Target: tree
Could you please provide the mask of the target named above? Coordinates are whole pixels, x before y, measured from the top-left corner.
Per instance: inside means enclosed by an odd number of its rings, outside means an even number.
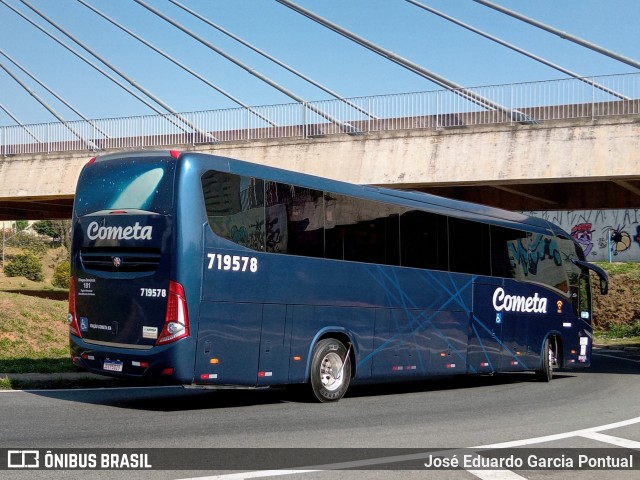
[[[39,258],[33,252],[27,252],[15,255],[12,261],[7,264],[4,269],[5,274],[9,277],[24,277],[30,280],[38,282],[43,280],[44,278],[42,271],[42,265]]]
[[[33,228],[38,234],[51,237],[54,240],[58,241],[67,248],[68,252],[70,249],[70,241],[69,232],[71,224],[70,220],[42,220],[33,224]]]
[[[40,220],[42,221],[35,222],[32,226],[33,230],[37,232],[38,234],[51,237],[53,239],[59,238],[58,232],[54,226],[53,222],[50,220]]]
[[[69,261],[65,260],[56,266],[53,276],[52,281],[52,285],[58,287],[65,288],[69,288],[70,284],[70,266]]]
[[[29,224],[28,220],[18,220],[14,223],[16,224],[16,229],[17,231],[21,231],[25,230],[28,226]]]

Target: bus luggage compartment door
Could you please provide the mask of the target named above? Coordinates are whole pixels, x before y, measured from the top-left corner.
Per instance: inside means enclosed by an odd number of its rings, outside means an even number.
[[[285,340],[288,336],[286,332],[287,326],[290,330],[291,322],[286,323],[287,315],[287,306],[280,304],[264,304],[262,315],[262,324],[260,340],[260,352],[257,383],[257,386],[282,384],[286,383],[288,379],[289,367],[289,342]]]
[[[492,308],[492,298],[495,290],[502,285],[502,281],[491,282],[487,279],[483,279],[483,283],[474,282],[473,309],[471,313],[468,349],[468,373],[487,373],[499,371],[502,367],[502,357],[503,353],[502,340],[503,315]]]
[[[256,386],[257,381],[263,304],[253,303],[208,302],[201,302],[195,377],[196,383],[211,384]]]

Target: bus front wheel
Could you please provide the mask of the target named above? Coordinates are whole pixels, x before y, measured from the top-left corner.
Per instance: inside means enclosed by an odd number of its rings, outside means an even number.
[[[538,380],[544,382],[548,382],[552,380],[553,376],[553,367],[555,363],[555,352],[552,344],[551,339],[547,338],[545,341],[541,357],[541,368],[538,370],[536,370],[536,375]]]
[[[351,364],[348,352],[343,343],[335,339],[327,338],[318,342],[314,348],[312,356],[310,379],[311,388],[317,400],[324,403],[338,401],[343,397],[349,387],[351,376]]]

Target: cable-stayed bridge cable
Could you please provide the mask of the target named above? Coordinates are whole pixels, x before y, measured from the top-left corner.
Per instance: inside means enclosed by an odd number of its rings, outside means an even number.
[[[301,97],[275,82],[259,72],[214,45],[158,10],[152,7],[141,0],[133,0],[137,3],[207,47],[252,75],[271,86],[290,98],[302,104],[306,108],[317,114],[328,121],[337,125],[346,133],[353,134],[357,134],[361,133],[358,129],[347,123],[343,122],[329,114],[316,107]]]
[[[84,115],[62,97],[44,83],[23,66],[5,52],[4,50],[0,49],[0,54],[10,61],[14,65],[53,96],[81,118],[86,121],[102,134],[108,137],[108,134],[100,129],[95,123]]]
[[[636,68],[640,69],[640,62],[612,51],[576,36],[562,31],[538,21],[514,11],[501,6],[486,0],[473,0],[475,2],[488,7],[551,33],[570,41],[614,59]]]
[[[248,110],[262,120],[273,126],[278,126],[277,124],[254,109],[210,81],[184,64],[135,33],[107,15],[83,0],[76,0],[80,3],[98,15],[131,36],[156,52],[182,69],[231,100],[235,103]]]
[[[2,69],[28,93],[42,106],[67,128],[72,134],[87,145],[91,150],[96,150],[97,146],[91,141],[86,139],[78,132],[57,112],[50,106],[33,90],[27,85],[7,67],[0,61],[0,68]]]
[[[455,24],[484,37],[494,42],[504,46],[530,58],[579,80],[591,85],[611,95],[624,100],[630,100],[630,98],[605,86],[599,84],[587,78],[556,64],[525,50],[476,28],[457,19],[433,8],[414,0],[404,0],[407,2],[424,10],[434,14]]]
[[[166,113],[130,89],[117,79],[100,67],[51,33],[8,3],[4,0],[0,0],[0,2],[10,9],[26,21],[46,35],[78,58],[124,90],[149,108],[158,114],[163,115]]]
[[[372,119],[377,119],[376,116],[368,112],[358,105],[354,103],[311,78],[286,64],[278,59],[248,42],[226,29],[198,13],[175,0],[169,0],[169,2],[177,6],[205,23],[238,42],[267,59],[297,76],[302,79],[318,88]]]
[[[497,103],[459,85],[413,62],[375,44],[304,8],[288,0],[276,0],[277,2],[333,31],[381,56],[429,80],[478,105],[488,109],[493,109],[501,111],[514,121],[529,123],[535,121],[525,114],[521,112],[503,106]]]
[[[174,116],[176,118],[171,122],[186,132],[184,126],[180,126],[175,120],[176,119],[194,131],[214,141],[219,141],[210,134],[199,129],[195,125],[172,108],[148,90],[140,85],[123,72],[72,35],[59,25],[30,4],[25,0],[19,0],[26,6],[77,44],[129,83],[152,100]],[[170,121],[172,119],[166,118]]]
[[[35,134],[28,129],[24,123],[23,123],[14,115],[1,103],[0,104],[0,109],[4,111],[8,116],[30,136],[39,143],[42,143],[42,140],[38,138]]]

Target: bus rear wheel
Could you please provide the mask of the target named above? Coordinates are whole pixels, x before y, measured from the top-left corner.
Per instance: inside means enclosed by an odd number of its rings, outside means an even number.
[[[318,342],[314,348],[312,356],[310,379],[311,388],[314,395],[317,400],[324,403],[338,401],[344,396],[349,386],[351,377],[351,364],[348,352],[343,343],[333,338],[327,338]]]
[[[545,341],[541,356],[541,368],[538,370],[536,370],[536,376],[538,380],[544,382],[548,382],[552,380],[553,376],[553,367],[556,361],[555,352],[552,344],[551,339],[547,338]]]

